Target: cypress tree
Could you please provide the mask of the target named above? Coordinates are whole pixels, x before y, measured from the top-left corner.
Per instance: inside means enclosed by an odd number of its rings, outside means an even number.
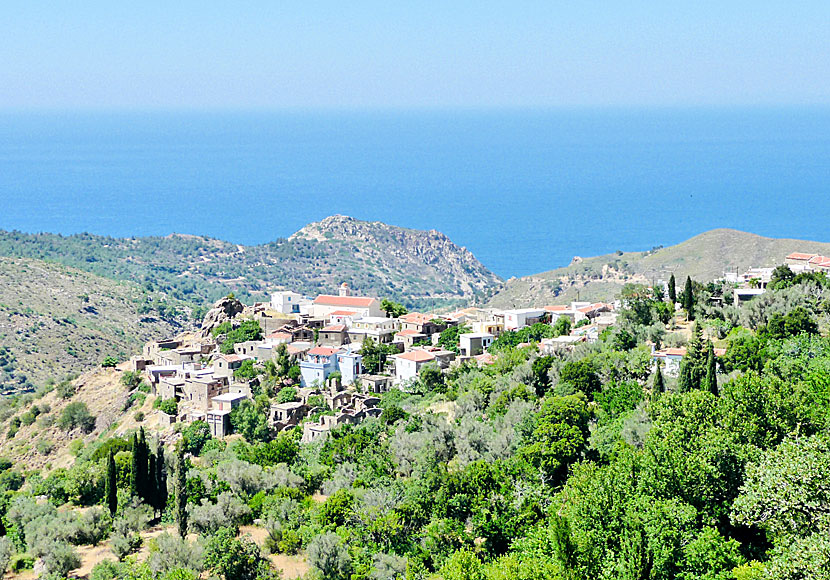
[[[138,439],[139,449],[137,485],[138,496],[146,503],[148,502],[149,488],[148,466],[149,456],[149,449],[146,440],[145,432],[143,427],[141,427]]]
[[[708,344],[706,360],[706,373],[703,385],[705,389],[709,391],[716,396],[718,395],[718,386],[716,372],[716,363],[713,344],[710,340]]]
[[[688,320],[694,320],[694,299],[692,283],[691,278],[687,277],[684,291],[683,300],[683,306],[687,313]]]
[[[663,376],[659,365],[658,364],[655,373],[654,372],[653,388],[652,390],[654,394],[659,394],[665,392],[665,385]]]
[[[184,446],[183,441],[179,441],[176,450],[176,476],[174,493],[175,497],[176,520],[179,534],[182,538],[186,537],[188,525],[187,518],[186,474],[185,471]]]
[[[147,504],[153,508],[154,512],[157,511],[156,482],[155,478],[156,468],[156,458],[154,454],[149,453],[148,466],[148,475],[147,480],[146,495],[145,499]]]
[[[134,497],[138,495],[139,491],[139,483],[138,479],[139,477],[140,451],[138,437],[134,432],[132,439],[131,471],[130,484],[130,494]]]
[[[155,485],[156,489],[156,508],[159,512],[163,512],[167,504],[168,493],[167,492],[167,481],[163,446],[160,441],[157,448],[156,459]]]
[[[672,304],[676,303],[677,299],[676,288],[676,281],[673,272],[668,283],[668,295],[670,300]]]
[[[105,484],[105,501],[111,515],[114,516],[117,509],[117,484],[116,467],[112,450],[111,448],[108,455],[107,468],[107,472]]]

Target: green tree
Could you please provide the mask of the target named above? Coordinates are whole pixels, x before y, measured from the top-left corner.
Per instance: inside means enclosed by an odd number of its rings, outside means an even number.
[[[554,336],[566,336],[570,334],[571,330],[571,319],[567,316],[559,316],[555,322],[552,326]]]
[[[459,335],[470,332],[469,326],[461,325],[456,325],[448,327],[439,334],[438,345],[447,350],[459,353]]]
[[[386,366],[387,358],[395,352],[394,347],[374,341],[371,337],[366,337],[363,341],[360,351],[362,358],[362,363],[368,374],[374,374],[381,373]]]
[[[280,577],[270,568],[268,560],[262,556],[258,547],[255,543],[245,538],[237,538],[235,530],[221,528],[208,538],[205,545],[204,558],[204,567],[216,575],[227,580],[276,580]]]
[[[116,470],[113,451],[110,447],[107,460],[107,473],[105,485],[105,493],[104,495],[106,504],[111,516],[114,516],[117,509],[117,487]]]
[[[596,372],[596,368],[590,360],[584,358],[579,360],[566,362],[560,369],[559,376],[561,382],[571,385],[576,391],[580,391],[589,397],[601,389],[602,384],[600,379]]]
[[[176,451],[176,478],[174,486],[175,508],[175,517],[180,538],[186,538],[188,526],[187,519],[187,511],[186,464],[184,454],[185,444],[181,441],[177,444]]]
[[[388,299],[383,299],[381,302],[380,309],[386,313],[388,318],[398,318],[407,314],[408,310],[402,305],[398,303]]]
[[[674,274],[672,273],[669,280],[668,285],[668,296],[671,303],[673,304],[677,302],[676,285],[676,280]]]
[[[698,324],[694,324],[692,330],[692,337],[687,346],[686,353],[681,362],[679,372],[678,387],[681,392],[686,392],[700,388],[706,372],[705,363],[706,361],[703,348],[702,333]]]
[[[686,311],[688,320],[694,320],[695,317],[694,312],[695,298],[694,298],[692,281],[690,277],[687,278],[683,295],[683,306]]]
[[[665,392],[665,383],[663,375],[660,366],[658,365],[654,373],[654,376],[652,388],[653,393],[657,394]]]
[[[780,265],[774,269],[767,287],[771,290],[779,290],[791,286],[795,277],[795,275],[788,265]]]
[[[107,356],[103,361],[101,364],[102,367],[107,368],[114,368],[119,363],[118,359],[112,356]]]
[[[718,395],[718,386],[716,370],[716,360],[713,345],[712,341],[708,341],[705,368],[705,376],[701,387],[716,396]]]
[[[167,504],[168,497],[167,484],[167,474],[165,465],[164,448],[160,440],[157,445],[155,468],[154,474],[155,486],[154,509],[158,512],[163,512]]]
[[[76,428],[80,428],[85,433],[89,433],[94,429],[96,421],[95,417],[91,415],[85,403],[81,402],[71,402],[63,410],[58,421],[58,427],[66,431]]]

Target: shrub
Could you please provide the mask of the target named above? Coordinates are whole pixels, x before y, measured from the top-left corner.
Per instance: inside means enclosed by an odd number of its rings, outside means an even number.
[[[75,393],[75,388],[70,380],[65,380],[57,385],[56,392],[59,397],[65,399],[71,398]]]
[[[91,432],[95,426],[96,418],[90,414],[86,404],[82,402],[74,402],[68,404],[62,412],[58,422],[58,427],[65,431],[71,430],[75,428],[79,428],[85,433]]]
[[[197,456],[201,453],[205,445],[211,438],[211,434],[209,425],[205,421],[197,420],[192,422],[183,429],[182,433],[185,440],[186,447],[185,451]]]
[[[102,361],[101,366],[105,368],[113,368],[119,363],[118,359],[112,356],[108,356]]]
[[[9,564],[10,569],[14,572],[20,572],[28,569],[32,569],[34,564],[34,560],[31,555],[25,554],[16,554],[11,557]]]
[[[340,537],[334,533],[326,533],[315,537],[308,546],[308,560],[310,565],[318,570],[325,580],[339,580],[348,578],[351,570],[351,558]]]
[[[7,536],[0,537],[0,577],[3,576],[8,568],[14,549],[11,542]]]
[[[202,570],[203,554],[203,548],[197,543],[192,543],[183,538],[178,537],[165,532],[150,542],[150,554],[147,561],[154,577],[158,577],[177,569],[191,570],[198,572]]]
[[[47,455],[51,454],[55,447],[54,443],[48,440],[42,439],[37,442],[36,448],[38,452],[42,455]]]
[[[173,416],[177,415],[178,407],[177,401],[174,397],[169,399],[156,399],[153,405],[155,409],[158,409],[167,414]]]
[[[145,414],[141,411],[139,411],[134,414],[134,419],[138,422],[143,422],[145,418]]]

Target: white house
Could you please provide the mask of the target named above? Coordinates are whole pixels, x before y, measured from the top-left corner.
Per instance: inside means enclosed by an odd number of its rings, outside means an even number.
[[[417,377],[422,367],[428,363],[432,363],[436,361],[436,357],[424,350],[416,349],[393,357],[395,361],[395,383],[398,384],[413,378]]]
[[[365,338],[369,337],[380,343],[387,343],[392,342],[394,336],[400,328],[400,323],[397,319],[391,318],[366,316],[359,318],[353,320],[348,332],[351,342],[357,344],[362,343]]]
[[[369,297],[352,296],[349,288],[347,284],[343,283],[337,296],[331,295],[319,295],[313,302],[311,306],[311,313],[314,318],[330,318],[333,313],[337,311],[351,311],[355,313],[353,317],[381,317],[383,314],[380,308],[380,302],[377,298]]]
[[[505,330],[517,330],[536,323],[540,321],[546,313],[545,309],[529,308],[523,308],[525,309],[506,310],[502,312],[504,319],[504,326]]]
[[[300,308],[302,304],[307,305],[311,300],[297,293],[289,291],[279,291],[271,294],[270,308],[278,312],[288,314],[295,314],[300,313]]]

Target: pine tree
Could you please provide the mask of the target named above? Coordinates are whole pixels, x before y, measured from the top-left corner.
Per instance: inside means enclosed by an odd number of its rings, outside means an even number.
[[[168,493],[167,490],[167,481],[164,454],[164,448],[160,441],[157,448],[156,459],[155,486],[156,488],[156,508],[159,512],[163,512],[167,504]]]
[[[665,387],[664,378],[659,365],[658,365],[654,374],[653,387],[652,392],[656,394],[665,393]]]
[[[692,283],[691,278],[687,276],[683,297],[683,306],[687,313],[688,320],[694,320],[694,299]]]
[[[716,363],[713,344],[710,340],[708,344],[706,360],[706,372],[703,384],[703,388],[707,390],[717,397],[718,393],[718,386],[716,372]]]
[[[112,449],[110,449],[107,464],[107,474],[105,484],[105,501],[111,515],[114,516],[117,509],[117,483],[116,468]]]
[[[677,302],[676,285],[676,281],[673,272],[668,283],[668,295],[671,302],[673,304]]]
[[[188,525],[187,519],[186,472],[184,453],[184,441],[179,441],[176,451],[176,476],[174,494],[175,492],[175,498],[176,520],[179,534],[182,538],[186,537]]]

